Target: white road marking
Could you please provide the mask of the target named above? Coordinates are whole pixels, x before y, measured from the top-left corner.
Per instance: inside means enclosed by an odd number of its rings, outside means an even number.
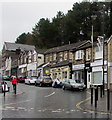
[[[55,110],[57,111],[51,111],[54,113],[58,113],[62,111]]]
[[[55,94],[55,92],[54,92],[50,94],[43,97],[49,97]]]

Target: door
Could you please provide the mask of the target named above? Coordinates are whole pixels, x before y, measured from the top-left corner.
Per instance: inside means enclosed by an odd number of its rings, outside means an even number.
[[[89,72],[87,72],[87,88],[90,88],[91,82],[91,73]]]

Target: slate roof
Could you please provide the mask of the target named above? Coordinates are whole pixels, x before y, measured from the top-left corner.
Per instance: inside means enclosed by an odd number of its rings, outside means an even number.
[[[41,49],[37,49],[36,47],[36,52],[40,54],[44,54],[46,51],[47,50]]]
[[[35,48],[35,46],[31,45],[21,44],[15,43],[5,42],[5,49],[11,51],[15,51],[15,50],[20,48],[22,50],[29,51],[30,50],[34,50]]]
[[[68,61],[63,61],[59,63],[52,65],[51,68],[59,67],[69,65],[70,62],[67,60]]]
[[[64,51],[69,50],[71,50],[78,47],[78,46],[82,45],[87,42],[89,41],[87,40],[83,41],[82,41],[75,43],[65,45],[56,47],[46,50],[45,54],[51,53]]]

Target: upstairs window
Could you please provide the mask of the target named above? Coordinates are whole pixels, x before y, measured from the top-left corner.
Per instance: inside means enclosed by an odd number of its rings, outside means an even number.
[[[71,52],[69,52],[69,59],[72,60],[73,58],[73,53]]]
[[[52,54],[50,54],[50,61],[52,61]]]
[[[67,60],[67,52],[64,52],[64,60]]]
[[[56,53],[54,53],[53,58],[54,62],[56,59]]]
[[[91,49],[88,49],[86,52],[86,59],[89,60],[91,59]]]
[[[83,50],[78,50],[80,51],[76,51],[76,55],[75,59],[78,60],[84,59],[83,58],[83,54],[84,56]]]
[[[49,59],[47,55],[46,58],[46,63],[47,63]]]

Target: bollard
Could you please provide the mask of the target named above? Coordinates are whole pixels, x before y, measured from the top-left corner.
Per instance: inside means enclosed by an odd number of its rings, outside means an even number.
[[[110,91],[111,90],[107,89],[107,110],[111,109],[110,108]]]
[[[97,102],[98,100],[98,85],[97,87]]]
[[[95,109],[97,106],[97,88],[95,88]]]
[[[100,87],[100,96],[102,99],[102,84]]]
[[[91,87],[91,106],[93,103],[93,87]]]
[[[4,91],[4,98],[5,96],[5,92],[6,86],[4,81],[4,88],[3,93]]]

